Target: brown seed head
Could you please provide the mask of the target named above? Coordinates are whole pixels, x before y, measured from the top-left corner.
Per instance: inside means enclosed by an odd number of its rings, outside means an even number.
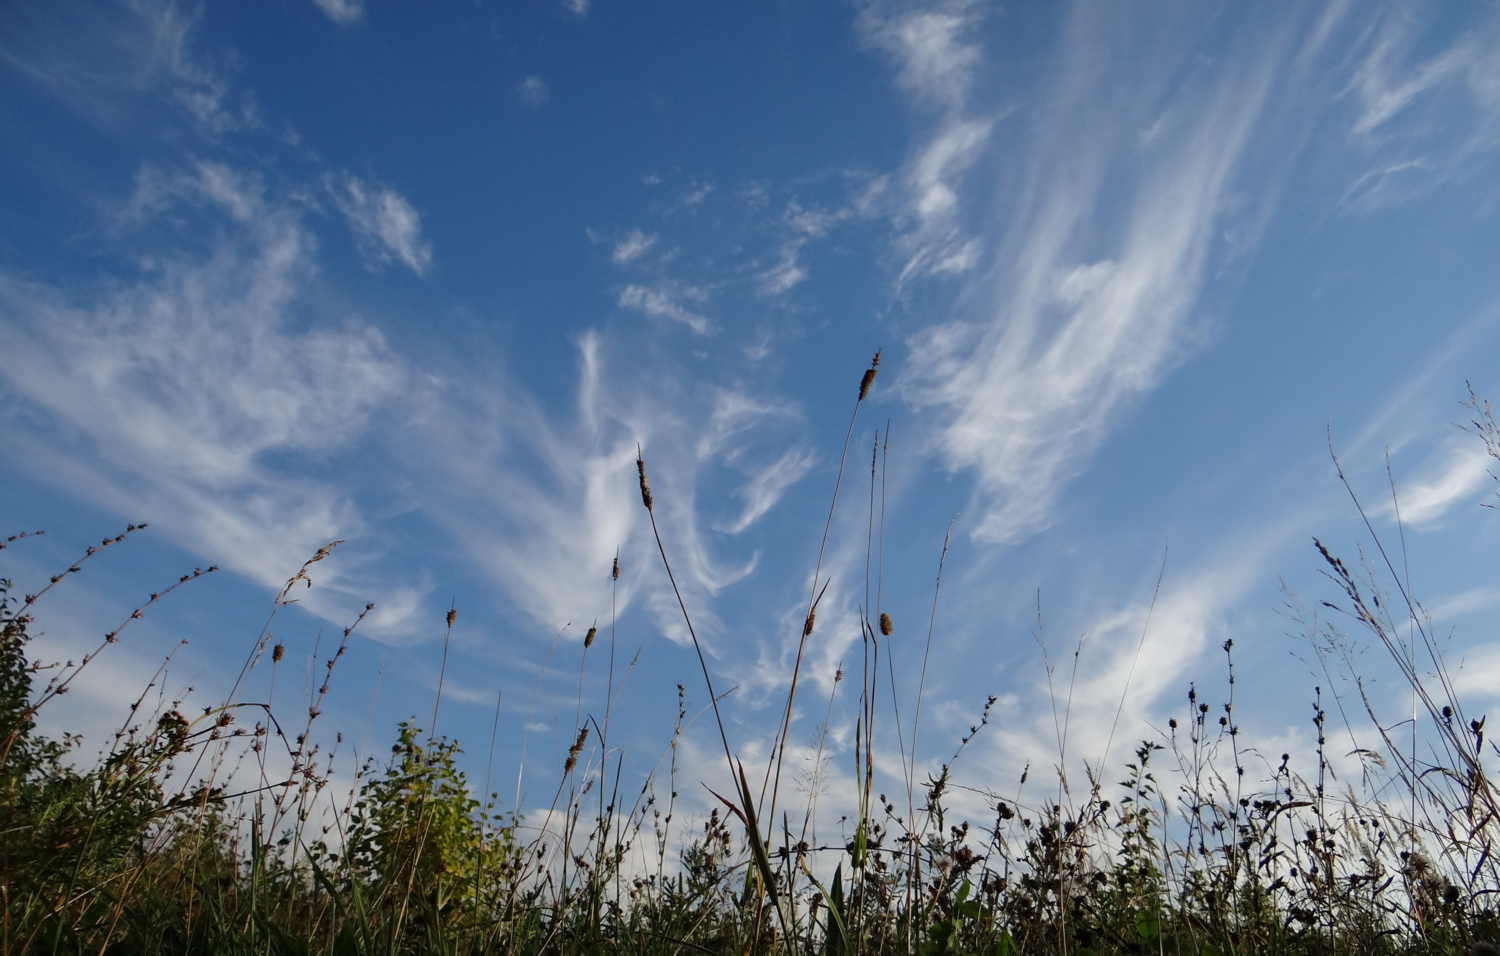
[[[455,622],[456,616],[456,609],[450,609],[446,616],[446,623],[447,627],[451,628]]]
[[[874,356],[870,367],[864,374],[860,384],[858,400],[863,401],[867,396],[870,387],[876,377],[880,359],[880,350]]]
[[[574,744],[570,747],[569,755],[565,764],[565,774],[572,772],[576,764],[578,756],[584,746],[588,733],[588,727],[586,726],[580,729],[578,737]]]
[[[618,580],[619,574],[619,564],[618,557],[616,557],[613,562],[612,575],[612,580]]]
[[[880,631],[883,636],[890,636],[893,630],[893,626],[888,613],[882,612],[879,617],[879,627]]]
[[[591,626],[587,631],[584,643],[585,649],[590,648],[595,639],[597,632],[597,627]]]
[[[806,619],[803,635],[805,637],[810,635],[813,631],[815,623],[816,608],[810,609]]]
[[[639,480],[643,503],[649,512],[652,510],[653,501],[647,478],[644,462],[643,458],[638,456],[637,463],[639,476]]]
[[[273,664],[281,661],[284,655],[284,645],[278,643],[273,648],[272,658]]]

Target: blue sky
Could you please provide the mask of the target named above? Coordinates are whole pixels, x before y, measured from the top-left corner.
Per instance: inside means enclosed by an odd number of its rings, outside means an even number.
[[[345,539],[274,626],[299,669],[370,601],[376,602],[339,669],[325,725],[380,742],[403,717],[430,717],[448,608],[457,607],[438,730],[461,737],[480,768],[500,696],[495,766],[554,779],[581,710],[603,716],[609,644],[582,651],[584,633],[616,612],[614,740],[639,780],[669,740],[680,682],[695,713],[706,695],[634,483],[636,447],[644,449],[664,538],[724,701],[731,740],[747,761],[762,760],[784,697],[859,377],[878,348],[881,371],[858,419],[818,586],[827,580],[791,738],[803,773],[826,709],[829,753],[847,753],[857,705],[837,667],[858,668],[875,433],[887,438],[880,608],[891,613],[897,698],[914,709],[944,534],[954,522],[924,690],[919,761],[934,770],[994,693],[992,724],[965,757],[969,783],[1006,788],[1027,762],[1055,765],[1058,747],[1038,630],[1062,682],[1078,649],[1067,759],[1112,762],[1179,708],[1190,681],[1223,694],[1222,641],[1236,640],[1240,719],[1268,753],[1307,743],[1314,685],[1282,586],[1313,606],[1329,595],[1310,538],[1352,557],[1369,540],[1327,456],[1330,432],[1380,534],[1398,542],[1385,463],[1395,477],[1413,588],[1426,602],[1479,713],[1500,693],[1500,654],[1488,631],[1500,594],[1488,570],[1498,535],[1483,445],[1460,430],[1467,390],[1499,397],[1500,9],[1491,4],[744,4],[339,0],[194,5],[143,0],[62,5],[24,0],[0,8],[0,531],[47,530],[0,553],[0,573],[29,588],[129,521],[150,526],[58,589],[39,613],[39,651],[75,657],[145,595],[198,565],[223,569],[153,609],[46,719],[100,740],[179,640],[164,686],[213,701],[238,671],[281,584],[321,545]],[[714,781],[716,735],[700,720],[683,746],[688,772]],[[1373,652],[1360,664],[1394,714],[1405,698]],[[888,725],[881,767],[901,766]]]

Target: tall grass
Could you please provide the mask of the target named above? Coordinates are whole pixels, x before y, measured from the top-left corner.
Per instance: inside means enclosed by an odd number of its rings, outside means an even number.
[[[284,649],[270,636],[276,616],[337,543],[316,552],[279,593],[231,691],[220,704],[193,710],[147,686],[97,760],[78,754],[76,738],[46,739],[34,720],[100,652],[56,668],[29,659],[28,637],[35,617],[77,562],[30,596],[0,584],[0,954],[782,953],[793,954],[1176,954],[1497,953],[1500,803],[1485,760],[1500,754],[1459,699],[1425,614],[1372,523],[1373,562],[1354,568],[1318,542],[1334,592],[1323,602],[1333,619],[1293,607],[1327,681],[1307,693],[1313,752],[1260,761],[1237,725],[1233,640],[1223,643],[1225,687],[1216,700],[1193,686],[1160,738],[1139,742],[1118,783],[1089,765],[1086,788],[1055,781],[984,779],[983,767],[964,770],[967,790],[984,796],[986,816],[962,821],[949,808],[966,746],[989,726],[993,697],[937,770],[916,752],[922,698],[901,699],[889,650],[896,626],[882,607],[886,430],[872,444],[859,670],[837,676],[832,694],[857,693],[853,791],[836,797],[853,810],[845,842],[815,840],[816,785],[795,814],[781,777],[801,674],[826,587],[822,563],[858,414],[878,371],[878,355],[859,383],[784,703],[764,766],[746,767],[723,721],[706,656],[697,648],[709,704],[690,714],[681,684],[675,726],[645,783],[626,783],[608,727],[629,667],[617,674],[613,618],[608,624],[609,678],[603,701],[587,701],[582,669],[605,629],[597,621],[582,643],[578,706],[561,765],[529,772],[547,776],[551,802],[525,819],[490,791],[494,736],[482,789],[466,780],[458,742],[435,735],[441,688],[426,729],[404,722],[384,763],[366,758],[348,794],[331,792],[331,769],[344,735],[326,749],[318,718],[338,665],[367,608],[344,631],[303,711],[271,699]],[[690,832],[680,823],[678,742],[696,720],[711,713],[733,787]],[[1361,639],[1385,650],[1434,729],[1425,756],[1379,708],[1352,665]],[[666,576],[696,648],[692,611],[673,578],[670,543],[659,532],[643,454],[638,482]],[[1488,406],[1470,396],[1476,434],[1500,461],[1500,435]],[[215,569],[189,573],[129,614],[100,650],[168,593]],[[1069,689],[1059,688],[1058,773],[1065,767]],[[1365,771],[1358,783],[1333,777],[1334,756],[1356,755]],[[899,774],[877,774],[877,741],[894,741]],[[929,649],[939,613],[944,544],[925,633]],[[246,699],[251,671],[270,668],[266,700]],[[1331,692],[1339,676],[1353,677],[1353,696]],[[123,543],[135,526],[82,556]]]

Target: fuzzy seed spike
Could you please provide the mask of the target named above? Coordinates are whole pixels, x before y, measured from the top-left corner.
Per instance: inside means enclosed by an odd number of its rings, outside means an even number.
[[[648,511],[653,510],[653,499],[649,486],[644,461],[638,450],[637,466],[638,470],[640,487],[643,503]]]
[[[872,384],[876,377],[881,355],[881,350],[878,350],[872,359],[870,367],[865,371],[860,384],[858,400],[860,402],[864,401]]]

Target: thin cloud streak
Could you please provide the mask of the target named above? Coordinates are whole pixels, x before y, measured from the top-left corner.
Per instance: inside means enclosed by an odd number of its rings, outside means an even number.
[[[737,494],[745,500],[745,506],[738,518],[721,529],[731,534],[738,534],[750,526],[769,511],[789,488],[805,476],[812,466],[815,456],[807,449],[794,448],[788,450],[780,459],[756,473]]]
[[[611,255],[612,261],[617,264],[624,264],[634,261],[649,251],[656,241],[656,236],[648,235],[639,229],[632,229],[621,241],[617,243]]]
[[[685,307],[680,300],[703,302],[707,296],[702,290],[689,286],[662,285],[654,288],[636,284],[625,286],[618,296],[617,303],[621,308],[629,309],[650,317],[664,318],[683,324],[699,335],[704,335],[714,330],[713,326],[704,316]]]
[[[1380,506],[1380,512],[1391,517],[1396,517],[1398,505],[1400,520],[1419,527],[1437,522],[1456,504],[1472,500],[1481,489],[1492,483],[1489,467],[1493,461],[1478,440],[1471,439],[1461,445],[1441,448],[1442,460],[1428,462],[1421,477],[1397,486],[1397,503],[1386,502]]]
[[[186,119],[194,134],[211,141],[227,133],[262,128],[261,114],[251,91],[235,91],[233,60],[214,56],[196,48],[196,34],[204,11],[167,0],[134,0],[128,3],[97,5],[88,16],[79,16],[58,5],[33,4],[22,19],[24,26],[0,36],[0,63],[21,73],[75,112],[107,127],[139,120],[142,93],[159,100]]]
[[[1391,7],[1372,30],[1347,89],[1358,108],[1349,128],[1350,139],[1368,155],[1368,168],[1349,185],[1342,204],[1348,212],[1364,213],[1411,200],[1456,179],[1487,176],[1492,164],[1488,156],[1500,143],[1500,17],[1491,12],[1448,45],[1429,55],[1423,42],[1438,12],[1403,6]]]

